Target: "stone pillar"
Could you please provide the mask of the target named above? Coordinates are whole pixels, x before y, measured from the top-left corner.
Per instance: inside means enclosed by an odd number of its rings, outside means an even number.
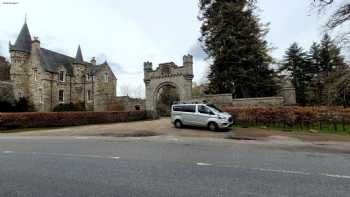
[[[284,105],[287,106],[292,106],[297,104],[296,99],[296,92],[294,87],[290,81],[288,79],[283,85],[281,91],[281,96],[283,97],[284,101]]]

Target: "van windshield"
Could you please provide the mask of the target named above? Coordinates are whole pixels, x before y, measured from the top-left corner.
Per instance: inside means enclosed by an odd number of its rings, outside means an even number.
[[[206,106],[210,107],[213,111],[217,112],[222,113],[222,109],[221,111],[219,108],[212,104]]]

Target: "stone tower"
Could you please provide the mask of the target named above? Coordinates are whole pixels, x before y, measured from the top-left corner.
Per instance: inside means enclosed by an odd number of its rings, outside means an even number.
[[[25,64],[29,59],[32,47],[32,41],[30,33],[26,22],[25,22],[16,41],[14,45],[11,44],[11,42],[9,43],[10,57],[11,64],[10,73],[10,80],[12,81],[14,88],[14,93],[15,99],[19,99],[21,97],[29,97],[29,89],[27,85],[29,82],[29,77],[28,75],[29,71]]]

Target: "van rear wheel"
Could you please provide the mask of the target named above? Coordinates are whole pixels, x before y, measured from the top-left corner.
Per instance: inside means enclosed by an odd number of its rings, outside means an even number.
[[[218,127],[216,123],[214,122],[210,122],[208,125],[208,129],[211,131],[217,131]]]
[[[182,128],[182,126],[183,126],[181,121],[180,120],[176,120],[174,124],[176,128]]]

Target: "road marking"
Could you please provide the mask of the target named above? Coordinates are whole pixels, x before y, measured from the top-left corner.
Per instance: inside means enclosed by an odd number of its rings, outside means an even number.
[[[87,137],[75,137],[75,139],[90,139]]]
[[[343,175],[329,174],[323,174],[321,175],[333,178],[348,179],[350,179],[350,176]]]
[[[13,151],[3,151],[4,154],[8,154],[15,153]]]
[[[111,157],[112,159],[116,159],[117,160],[121,158],[119,157]]]
[[[310,173],[306,172],[299,171],[285,170],[279,170],[271,169],[257,168],[253,168],[253,170],[255,170],[265,172],[273,172],[278,173],[291,174],[306,175],[310,175]]]
[[[196,164],[199,166],[211,166],[213,165],[209,163],[205,163],[199,162]]]

